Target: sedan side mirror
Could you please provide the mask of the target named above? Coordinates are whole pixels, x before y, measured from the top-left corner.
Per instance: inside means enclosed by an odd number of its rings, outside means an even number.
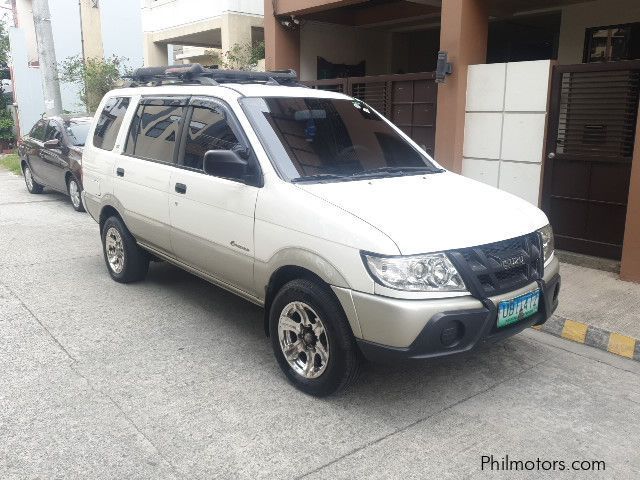
[[[240,157],[235,151],[229,150],[210,150],[205,153],[203,161],[203,169],[205,173],[211,175],[242,180],[247,173],[248,161]]]
[[[60,146],[60,140],[58,139],[51,139],[44,142],[43,145],[45,149],[52,149],[59,148]]]

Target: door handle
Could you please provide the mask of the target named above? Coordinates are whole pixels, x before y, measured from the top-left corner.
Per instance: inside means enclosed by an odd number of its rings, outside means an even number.
[[[548,159],[553,160],[556,156],[557,155],[553,152],[552,152],[548,154]]]
[[[123,168],[117,168],[116,172],[118,177],[124,177],[125,171]]]
[[[175,191],[180,194],[186,194],[187,188],[188,187],[184,184],[180,183],[176,183],[175,186]]]

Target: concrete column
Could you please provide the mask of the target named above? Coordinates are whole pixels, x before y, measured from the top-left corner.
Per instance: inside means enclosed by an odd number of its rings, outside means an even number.
[[[101,19],[100,8],[93,6],[92,0],[80,0],[80,11],[82,31],[82,39],[83,55],[85,59],[96,58],[104,59],[104,52],[101,25]]]
[[[153,35],[149,33],[144,33],[144,47],[143,51],[144,59],[144,65],[148,67],[167,65],[169,61],[168,58],[168,45],[165,43],[158,43],[153,41]]]
[[[625,233],[623,247],[620,276],[624,280],[636,282],[640,283],[640,112],[639,110],[635,139],[634,152],[632,162],[632,167],[626,221]]]
[[[446,82],[438,86],[435,157],[440,164],[455,172],[461,172],[464,140],[464,132],[467,78],[467,70],[469,65],[485,63],[487,51],[488,23],[488,12],[485,0],[442,0],[440,49],[448,52],[449,61],[453,63],[453,74],[447,77]]]
[[[246,45],[251,43],[251,26],[262,26],[262,20],[246,15],[240,15],[232,13],[225,13],[222,15],[221,36],[221,47],[223,52],[229,51],[235,44]]]
[[[265,50],[266,54],[266,69],[270,70],[293,69],[300,73],[300,34],[299,29],[293,32],[285,30],[275,16],[272,0],[265,0],[264,7]]]

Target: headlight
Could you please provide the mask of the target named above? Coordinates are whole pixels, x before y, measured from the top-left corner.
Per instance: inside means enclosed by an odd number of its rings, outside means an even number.
[[[363,259],[367,268],[373,279],[384,286],[399,290],[419,292],[456,292],[467,291],[464,282],[454,266],[444,253],[398,257],[384,257],[363,253]]]
[[[548,225],[537,231],[541,235],[544,258],[544,262],[546,263],[554,252],[555,247],[554,242],[554,236],[552,228],[550,225]]]

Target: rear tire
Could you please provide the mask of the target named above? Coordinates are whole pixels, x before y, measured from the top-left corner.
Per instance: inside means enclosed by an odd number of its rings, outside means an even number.
[[[78,212],[85,212],[81,197],[82,189],[79,184],[75,177],[71,176],[67,184],[68,190],[68,194],[70,198],[73,208]]]
[[[120,283],[130,283],[143,280],[147,275],[149,264],[149,256],[143,249],[138,246],[136,240],[128,230],[120,218],[116,216],[113,216],[108,218],[104,224],[102,231],[102,238],[104,258],[109,273],[114,280]]]
[[[43,190],[43,186],[39,184],[33,179],[33,175],[31,170],[28,164],[24,162],[23,167],[23,174],[27,190],[32,194],[40,194]]]
[[[341,305],[328,289],[309,280],[299,279],[285,284],[275,297],[270,310],[269,319],[270,335],[275,356],[287,379],[298,389],[310,395],[321,397],[333,394],[347,387],[357,379],[360,370],[361,358],[353,335]]]

